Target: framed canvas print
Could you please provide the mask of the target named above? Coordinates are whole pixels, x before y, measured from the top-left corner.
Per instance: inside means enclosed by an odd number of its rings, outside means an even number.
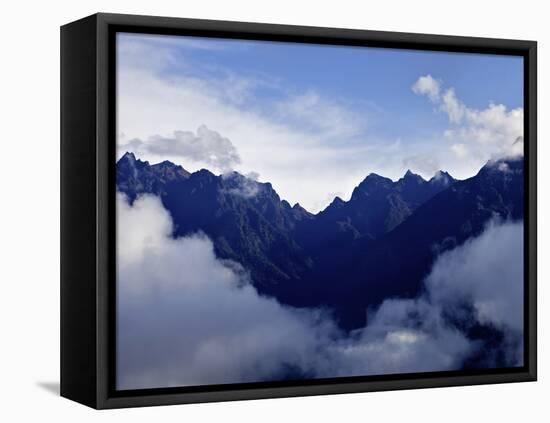
[[[96,408],[107,408],[536,380],[536,42],[106,14],[97,14],[61,27],[61,223],[61,395]]]

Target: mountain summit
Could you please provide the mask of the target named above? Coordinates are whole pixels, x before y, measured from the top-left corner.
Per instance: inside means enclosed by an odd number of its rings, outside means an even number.
[[[402,178],[395,182],[388,178],[372,173],[367,176],[354,190],[350,199],[347,203],[339,199],[334,201],[324,210],[319,214],[317,220],[330,229],[332,240],[345,242],[362,237],[374,239],[390,231],[406,219],[421,204],[456,181],[446,173],[445,184],[432,181],[426,181],[419,175],[415,174],[408,170]],[[326,231],[320,232],[316,227],[306,228],[309,232],[326,235]],[[319,243],[319,239],[313,235],[311,243]]]
[[[130,152],[126,152],[119,160],[116,167],[117,187],[119,191],[125,193],[132,202],[139,193],[151,193],[160,194],[168,184],[189,178],[190,174],[183,167],[174,164],[168,161],[164,161],[154,165],[150,165],[148,161],[142,161],[136,158],[134,154]]]

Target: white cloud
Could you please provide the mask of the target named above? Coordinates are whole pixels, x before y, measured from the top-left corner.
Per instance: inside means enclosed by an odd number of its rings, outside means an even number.
[[[275,300],[260,296],[248,282],[247,273],[237,264],[216,259],[210,239],[199,234],[175,240],[170,238],[171,226],[170,216],[155,196],[140,197],[130,206],[120,194],[117,203],[118,210],[117,311],[118,338],[117,387],[123,389],[270,380],[284,374],[291,368],[303,373],[311,371],[319,336],[328,336],[334,329],[329,320],[320,319],[320,312],[303,312],[278,304]]]
[[[456,124],[461,123],[467,111],[466,107],[456,96],[455,92],[453,88],[449,88],[443,95],[441,99],[441,108],[448,116],[450,122]]]
[[[425,76],[422,76],[413,84],[412,89],[415,94],[421,95],[425,95],[429,97],[431,101],[435,102],[439,100],[440,96],[440,83],[429,74]]]
[[[117,256],[117,386],[122,389],[228,383],[278,379],[286,377],[327,377],[446,370],[457,369],[470,354],[480,348],[479,341],[473,341],[445,320],[444,315],[466,300],[473,304],[476,320],[502,328],[512,352],[508,352],[510,364],[521,361],[521,310],[522,304],[521,223],[490,226],[483,235],[439,257],[427,281],[427,294],[410,300],[394,299],[385,301],[377,310],[370,313],[368,325],[347,336],[340,332],[328,315],[318,310],[300,310],[281,305],[273,299],[258,295],[250,283],[248,273],[238,263],[221,260],[215,256],[212,243],[205,235],[197,234],[177,239],[171,238],[172,222],[169,214],[154,195],[139,197],[131,207],[120,193],[117,198],[118,225]]]
[[[472,150],[474,154],[470,160],[486,162],[490,159],[496,159],[506,157],[515,157],[523,155],[523,145],[515,142],[523,136],[523,108],[508,109],[505,105],[490,103],[487,108],[479,110],[469,107],[457,97],[455,89],[451,87],[443,91],[441,82],[436,81],[429,75],[420,77],[412,87],[413,92],[419,95],[426,95],[432,103],[436,104],[441,111],[447,115],[450,126],[444,133],[445,138],[449,141],[451,150],[457,158],[462,159],[466,158],[468,150]]]
[[[442,254],[434,265],[426,283],[432,301],[443,306],[447,304],[468,301],[473,305],[478,320],[482,323],[489,323],[499,327],[518,332],[523,331],[523,223],[498,224],[492,221],[482,235],[451,251]]]
[[[467,108],[459,102],[457,106],[445,106],[450,110],[448,113],[452,122],[458,125],[450,129],[446,136],[452,140],[456,140],[464,142],[477,143],[477,147],[481,149],[491,149],[495,158],[500,157],[515,157],[523,154],[522,150],[515,147],[515,141],[519,138],[523,136],[523,109],[520,108],[509,110],[503,104],[490,104],[486,109],[480,110],[474,110]]]
[[[441,170],[441,164],[438,159],[434,155],[422,154],[414,154],[414,155],[406,157],[403,161],[404,166],[409,169],[415,172],[420,172],[425,175],[433,175]]]
[[[455,143],[457,144],[452,144],[450,147],[451,151],[460,159],[464,159],[468,154],[468,148],[465,144],[461,143]]]
[[[254,197],[259,193],[260,193],[263,187],[258,182],[259,174],[256,172],[251,172],[246,175],[241,175],[235,172],[229,172],[231,173],[222,174],[227,186],[226,191],[230,194],[245,198],[250,198]]]
[[[335,367],[331,370],[340,376],[385,373],[397,373],[437,371],[458,369],[475,347],[465,335],[445,322],[439,308],[422,298],[411,300],[387,300],[374,312],[370,314],[368,325],[355,333],[352,338],[342,341],[330,349],[334,351],[333,363]]]
[[[126,144],[120,144],[119,150],[130,150],[138,154],[149,154],[160,157],[181,157],[187,160],[224,172],[230,171],[237,165],[241,163],[241,159],[235,147],[229,139],[210,129],[202,124],[198,129],[196,134],[190,131],[174,131],[171,136],[154,135],[149,137],[144,141],[137,138],[132,139]]]

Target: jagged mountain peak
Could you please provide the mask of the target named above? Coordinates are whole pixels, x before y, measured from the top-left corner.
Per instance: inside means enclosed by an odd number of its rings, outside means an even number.
[[[136,161],[136,158],[134,153],[132,152],[125,152],[123,156],[119,159],[121,160],[134,161]]]
[[[437,171],[436,171],[434,175],[431,179],[436,179],[440,177],[452,177],[447,171],[439,170]]]
[[[193,173],[190,175],[197,177],[203,177],[212,178],[216,178],[216,175],[207,169],[203,168]]]
[[[151,164],[146,160],[142,160],[136,157],[135,153],[126,151],[121,157],[117,163],[117,167],[126,164],[132,165],[139,164],[145,167],[149,167],[152,169],[177,169],[184,170],[186,174],[190,174],[182,166],[174,163],[168,160],[166,160],[157,163]]]
[[[132,152],[125,152],[123,156],[121,156],[121,157],[117,163],[117,166],[128,166],[133,167],[137,165],[148,166],[150,165],[148,161],[143,161],[136,157],[134,153]]]
[[[228,180],[232,179],[241,178],[245,178],[245,176],[234,170],[232,170],[221,174],[222,179],[228,179]],[[205,169],[200,169],[203,170]]]
[[[449,186],[457,180],[451,176],[448,172],[440,170],[438,170],[432,177],[428,182],[433,185],[434,184],[442,185],[445,186]]]
[[[518,156],[516,157],[507,157],[498,159],[494,159],[488,160],[486,164],[480,169],[480,172],[487,169],[495,170],[499,170],[498,167],[501,166],[502,171],[502,167],[501,165],[505,164],[513,168],[519,169],[523,169],[523,163],[524,161],[522,156]]]
[[[167,184],[183,180],[190,177],[190,173],[186,171],[183,167],[168,161],[164,161],[150,166],[149,161],[143,161],[136,157],[134,153],[130,152],[126,152],[119,160],[116,165],[117,173],[117,186],[120,191],[126,193],[128,197],[133,201],[138,194],[146,192],[155,193],[159,193],[164,191]]]
[[[182,167],[170,161],[166,160],[163,161],[152,165],[150,166],[155,167]]]
[[[372,173],[368,174],[362,182],[362,183],[367,182],[385,182],[389,180],[391,181],[392,180],[388,178],[380,175],[376,173]]]
[[[513,145],[522,144],[524,141],[524,137],[522,136],[518,136],[513,143]]]
[[[387,188],[392,186],[393,182],[390,178],[381,176],[375,173],[371,173],[364,178],[364,179],[354,190],[352,194],[352,199],[356,198],[360,193],[364,193],[369,194],[375,191]]]
[[[479,176],[482,180],[490,179],[501,180],[506,180],[512,177],[516,174],[523,174],[524,167],[523,162],[523,157],[512,157],[510,158],[505,158],[493,160],[489,160],[480,170],[476,176]]]
[[[165,161],[151,165],[151,170],[159,172],[166,177],[176,176],[177,175],[183,177],[189,177],[191,173],[186,170],[180,165],[175,164],[169,161],[165,160]]]
[[[331,203],[330,206],[340,206],[346,203],[345,202],[344,200],[343,200],[338,196],[336,196]]]
[[[409,183],[411,182],[420,184],[426,182],[422,177],[421,175],[417,174],[416,174],[409,169],[408,169],[404,175],[398,182],[404,182]]]

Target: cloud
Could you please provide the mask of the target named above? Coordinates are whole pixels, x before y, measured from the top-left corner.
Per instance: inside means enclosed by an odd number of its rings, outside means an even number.
[[[324,98],[317,92],[311,89],[305,92],[289,96],[275,105],[279,115],[296,125],[300,126],[327,139],[336,138],[341,138],[340,142],[347,138],[354,137],[358,135],[366,129],[366,116],[357,114],[336,101]]]
[[[370,313],[368,326],[357,331],[349,339],[341,341],[328,350],[334,351],[332,372],[339,376],[420,372],[438,371],[459,369],[466,358],[471,354],[475,347],[463,333],[448,324],[443,317],[439,308],[422,298],[409,300],[397,299],[387,300],[374,312]]]
[[[440,99],[440,90],[441,86],[439,82],[432,77],[429,73],[427,76],[422,76],[413,84],[412,89],[415,94],[422,95],[426,95],[431,101],[435,102]]]
[[[211,241],[201,233],[175,240],[170,237],[172,226],[170,216],[155,196],[139,197],[131,207],[119,193],[117,200],[118,213],[117,308],[117,387],[123,389],[194,385],[269,380],[288,374],[302,375],[310,372],[319,336],[327,337],[334,329],[329,320],[320,318],[320,312],[312,311],[304,312],[280,305],[275,300],[260,296],[250,284],[245,270],[239,264],[216,259]]]
[[[439,110],[447,115],[450,125],[443,135],[451,144],[450,148],[457,158],[462,159],[466,157],[466,151],[470,149],[475,152],[475,156],[480,158],[484,161],[506,157],[517,157],[523,155],[523,144],[515,142],[523,137],[523,108],[508,109],[505,105],[490,103],[486,108],[481,110],[468,107],[457,96],[454,88],[442,89],[442,82],[434,80],[430,74],[419,78],[412,87],[414,94],[427,96],[431,102],[438,106]]]
[[[450,147],[451,150],[457,158],[462,159],[464,159],[469,154],[468,149],[468,148],[465,144],[461,143],[455,143],[457,144],[452,144]]]
[[[145,388],[305,378],[434,371],[458,369],[475,353],[505,348],[507,365],[521,364],[522,308],[522,223],[492,224],[482,235],[439,257],[426,281],[426,293],[415,299],[390,299],[368,314],[368,325],[349,334],[342,334],[326,311],[315,309],[297,309],[280,304],[274,299],[259,295],[252,285],[247,271],[238,263],[216,258],[211,240],[199,233],[176,239],[171,238],[172,220],[158,198],[153,196],[140,196],[131,207],[122,195],[117,195],[117,385],[119,389]],[[503,345],[497,347],[483,344],[482,340],[474,339],[448,316],[456,312],[464,302],[471,304],[474,311],[471,324],[478,323],[497,327],[505,336]],[[487,365],[503,365],[497,361]]]
[[[432,155],[422,154],[416,154],[411,156],[406,157],[403,161],[405,167],[414,171],[423,173],[425,175],[433,175],[441,169],[441,165],[438,159]]]
[[[222,136],[217,132],[209,129],[205,125],[201,125],[198,129],[196,134],[190,131],[175,131],[171,137],[165,137],[158,135],[151,136],[144,141],[136,138],[131,140],[126,144],[119,145],[121,150],[127,149],[137,153],[148,153],[162,158],[169,157],[179,157],[206,165],[222,171],[228,171],[234,168],[235,165],[241,163],[241,159],[235,147],[229,139]]]
[[[503,329],[518,332],[523,331],[523,264],[523,223],[499,224],[492,221],[482,235],[449,252],[444,253],[439,257],[426,281],[426,285],[432,301],[443,306],[451,303],[470,302],[474,308],[476,318],[480,323],[493,325]]]
[[[523,312],[524,302],[523,281],[524,277],[523,268],[523,222],[507,223],[491,221],[484,232],[478,237],[470,240],[460,247],[444,253],[438,258],[425,282],[430,301],[440,307],[443,312],[449,315],[455,314],[460,316],[465,304],[472,310],[461,323],[471,326],[477,324],[496,329],[502,337],[499,346],[481,343],[478,354],[483,356],[482,365],[491,367],[504,366],[523,366]]]
[[[232,172],[228,173],[222,174],[226,186],[225,191],[230,194],[249,199],[256,196],[264,187],[258,182],[259,174],[256,172],[251,172],[246,175],[242,175],[236,172]]]

